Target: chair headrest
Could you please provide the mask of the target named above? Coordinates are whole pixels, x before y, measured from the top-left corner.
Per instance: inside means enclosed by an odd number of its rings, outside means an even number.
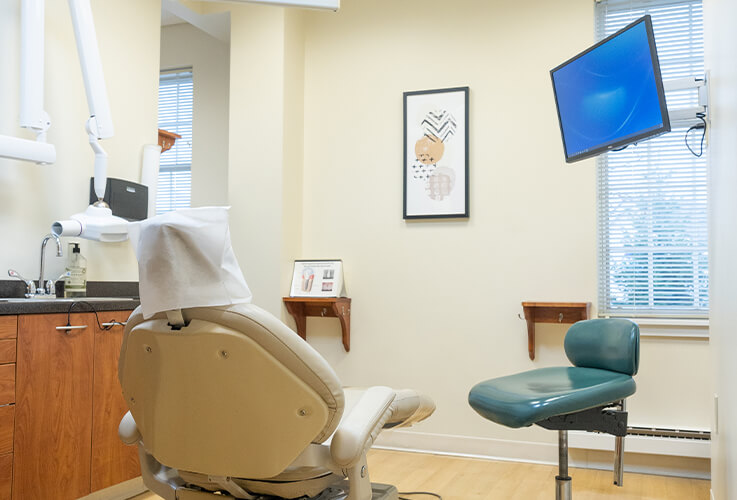
[[[159,312],[194,307],[217,306],[251,302],[252,295],[240,269],[231,245],[228,221],[228,209],[224,207],[207,207],[191,209],[183,209],[153,217],[140,222],[130,224],[131,241],[134,247],[139,266],[139,286],[142,312],[146,319]]]
[[[566,334],[564,345],[567,356],[573,365],[581,367],[596,368],[623,373],[633,376],[637,373],[639,365],[639,326],[632,321],[625,319],[607,318],[581,321],[572,325]]]

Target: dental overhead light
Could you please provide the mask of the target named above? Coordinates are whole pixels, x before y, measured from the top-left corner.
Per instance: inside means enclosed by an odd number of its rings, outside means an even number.
[[[54,145],[46,143],[46,133],[51,123],[49,116],[44,109],[44,69],[43,65],[44,37],[44,1],[23,1],[21,7],[21,32],[20,103],[20,126],[36,133],[36,139],[32,140],[0,135],[0,158],[5,158],[35,162],[41,164],[49,164],[56,162],[56,151]]]
[[[90,114],[86,127],[90,145],[95,153],[94,168],[94,188],[98,201],[91,205],[83,212],[71,216],[70,220],[53,222],[52,231],[56,236],[74,236],[105,242],[125,241],[128,237],[127,221],[115,216],[103,200],[107,181],[107,155],[98,140],[113,137],[113,126],[90,4],[89,0],[69,0],[69,5]],[[54,145],[46,143],[46,137],[51,121],[44,108],[44,32],[45,0],[21,0],[20,126],[36,133],[36,141],[9,136],[0,136],[0,158],[6,158],[47,164],[56,162],[56,151]]]
[[[57,221],[51,225],[51,232],[58,236],[72,236],[105,242],[124,241],[128,239],[128,221],[119,217],[114,216],[112,211],[103,200],[107,181],[107,154],[98,141],[102,139],[107,139],[113,136],[113,125],[102,68],[93,18],[89,0],[69,0],[69,10],[72,16],[72,24],[77,45],[87,101],[90,111],[90,116],[86,127],[90,145],[95,154],[95,178],[94,185],[97,201],[91,205],[83,212],[72,215],[69,220]],[[43,4],[43,0],[23,0],[24,3]]]
[[[71,216],[70,220],[57,221],[52,224],[52,232],[58,236],[75,236],[103,242],[118,242],[128,240],[128,222],[124,219],[112,215],[112,211],[103,200],[107,181],[107,154],[98,141],[113,137],[113,126],[92,14],[89,0],[69,0],[69,5],[90,114],[86,127],[90,145],[95,154],[94,167],[94,189],[98,201],[87,207],[86,211]],[[43,2],[43,0],[23,0],[27,2]]]
[[[67,220],[54,221],[51,232],[57,236],[73,236],[104,242],[120,242],[128,239],[128,221],[112,215],[112,211],[103,200],[107,181],[107,155],[98,140],[113,137],[113,126],[91,8],[89,0],[68,0],[89,109],[90,117],[86,125],[90,145],[94,153],[94,190],[98,199],[83,212],[73,215]],[[37,133],[36,141],[0,135],[0,157],[44,163],[55,163],[56,153],[53,145],[46,143],[46,132],[51,123],[48,114],[43,110],[44,52],[44,10],[45,0],[21,0],[22,41],[21,46],[21,84],[20,125]],[[296,7],[337,10],[340,6],[340,0],[229,0],[236,3],[246,2]]]

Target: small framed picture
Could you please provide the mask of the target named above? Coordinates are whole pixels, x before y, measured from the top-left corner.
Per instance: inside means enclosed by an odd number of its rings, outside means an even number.
[[[469,87],[457,87],[444,89],[404,92],[404,172],[403,176],[404,186],[403,215],[404,219],[460,218],[469,218],[469,171],[468,152],[469,146],[468,119]]]
[[[294,266],[293,278],[290,293],[290,297],[340,297],[345,295],[342,264],[342,260],[296,260]]]

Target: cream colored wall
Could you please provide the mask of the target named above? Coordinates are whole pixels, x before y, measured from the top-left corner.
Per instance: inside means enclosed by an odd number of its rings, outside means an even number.
[[[229,45],[214,38],[189,24],[179,24],[161,28],[161,70],[189,67],[193,67],[194,100],[193,119],[192,186],[191,206],[195,207],[227,204],[228,188],[228,152],[229,96]]]
[[[565,326],[538,325],[538,357],[533,363],[527,357],[526,324],[517,317],[523,300],[596,302],[597,272],[595,162],[591,160],[565,165],[548,70],[593,43],[593,3],[587,0],[558,3],[461,0],[451,3],[439,0],[371,1],[344,0],[338,14],[308,13],[305,25],[305,84],[303,242],[302,258],[343,258],[348,295],[352,298],[352,352],[342,352],[336,320],[309,319],[308,340],[325,355],[347,385],[383,384],[421,389],[436,399],[436,415],[415,429],[420,432],[554,443],[556,434],[537,428],[510,430],[483,420],[467,406],[468,389],[484,379],[566,362],[562,349]],[[465,221],[402,221],[402,91],[470,86],[470,218]],[[708,341],[691,339],[643,338],[641,367],[637,393],[629,403],[632,424],[701,429],[709,428]]]
[[[288,8],[285,12],[284,89],[284,152],[282,202],[282,229],[283,249],[281,255],[281,274],[280,291],[286,296],[290,287],[294,260],[301,254],[303,233],[303,170],[304,148],[304,22],[302,10]]]
[[[66,218],[87,208],[89,193],[89,179],[93,172],[93,154],[88,144],[85,124],[89,116],[67,2],[47,2],[45,34],[46,108],[53,121],[47,138],[57,149],[57,164],[45,166],[0,159],[0,228],[3,234],[3,244],[0,250],[0,274],[4,276],[7,268],[11,267],[28,277],[38,278],[40,242],[54,220]],[[158,57],[160,23],[160,1],[132,0],[124,2],[93,0],[92,5],[116,136],[100,142],[109,155],[108,176],[139,181],[142,145],[156,142]],[[0,134],[28,137],[18,126],[19,78],[19,21],[20,1],[3,1],[0,6],[0,47],[4,67],[0,75]],[[127,243],[101,244],[82,240],[82,249],[88,260],[88,278],[94,280],[137,280],[137,269],[135,258]],[[48,249],[47,264],[50,273],[62,273],[65,260],[57,258]],[[135,37],[130,34],[134,25]]]
[[[734,30],[734,21],[737,17],[737,5],[733,2],[706,0],[704,4],[706,48],[706,66],[710,72],[710,200],[711,204],[710,223],[710,253],[712,357],[712,373],[714,377],[714,391],[718,398],[718,409],[713,428],[712,453],[712,491],[714,500],[730,500],[737,496],[737,395],[735,389],[737,370],[734,355],[737,350],[737,338],[734,327],[734,311],[737,300],[737,232],[734,227],[737,216],[737,197],[734,192],[737,185],[737,171],[735,159],[737,155],[737,68],[734,57],[737,46],[737,35]]]
[[[234,250],[254,296],[254,301],[277,315],[281,313],[281,297],[286,293],[291,264],[301,246],[302,92],[301,20],[297,14],[281,8],[256,5],[228,5],[231,15],[230,124],[229,201],[231,205],[231,231]]]

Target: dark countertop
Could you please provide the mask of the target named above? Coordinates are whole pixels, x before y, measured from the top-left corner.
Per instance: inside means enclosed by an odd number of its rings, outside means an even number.
[[[140,303],[138,296],[138,282],[87,282],[87,297],[81,297],[73,299],[30,299],[16,300],[23,297],[25,290],[24,284],[16,280],[0,280],[0,315],[39,314],[66,313],[70,310],[78,313],[95,311],[121,311],[135,309]],[[59,283],[61,287],[56,289],[58,294],[63,291],[63,283]],[[14,300],[8,302],[9,298]],[[86,304],[79,303],[87,301]]]
[[[84,301],[84,297],[74,301],[62,300],[56,300],[28,299],[28,301],[20,302],[4,302],[0,298],[0,316],[6,315],[40,314],[63,313],[67,313],[72,306],[71,312],[78,313],[97,311],[125,311],[135,309],[140,303],[138,299],[125,300],[121,300],[114,298],[107,300],[96,300],[81,304],[79,303]]]

